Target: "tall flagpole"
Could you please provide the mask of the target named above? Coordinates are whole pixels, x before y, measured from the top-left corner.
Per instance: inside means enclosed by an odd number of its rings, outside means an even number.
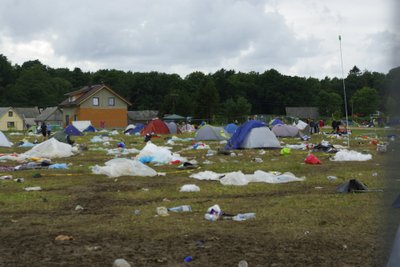
[[[341,60],[341,66],[342,82],[343,86],[344,102],[345,107],[346,125],[347,142],[347,146],[350,147],[349,140],[349,131],[348,126],[349,126],[348,122],[348,118],[347,101],[345,85],[344,77],[343,64],[342,50],[341,41],[341,35],[339,35],[340,52]]]

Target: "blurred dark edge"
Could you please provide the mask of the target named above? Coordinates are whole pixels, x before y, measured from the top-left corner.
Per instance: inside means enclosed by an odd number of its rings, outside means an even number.
[[[400,266],[400,208],[395,208],[391,205],[400,194],[400,137],[397,131],[397,138],[388,147],[388,153],[386,153],[385,175],[386,183],[384,194],[383,212],[381,216],[384,216],[384,226],[382,230],[382,236],[377,238],[383,241],[381,249],[378,250],[377,253],[383,253],[379,256],[384,260],[383,266],[391,267]],[[398,10],[400,10],[400,1],[392,1],[392,5],[390,17],[392,21],[393,32],[399,36],[400,32],[400,16],[398,16]],[[393,68],[400,66],[400,43],[397,43],[388,54],[390,64]],[[400,77],[398,77],[389,85],[390,95],[395,99],[400,100]],[[400,113],[398,108],[396,116],[400,117]],[[400,101],[396,103],[400,105]],[[378,217],[380,213],[378,210]]]

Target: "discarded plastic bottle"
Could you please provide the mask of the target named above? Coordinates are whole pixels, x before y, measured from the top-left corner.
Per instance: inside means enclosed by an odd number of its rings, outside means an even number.
[[[254,213],[245,213],[243,214],[238,214],[235,216],[233,216],[232,220],[237,221],[242,221],[254,218],[256,217],[256,214]]]
[[[192,211],[192,209],[190,205],[181,205],[183,206],[171,207],[173,208],[168,208],[168,211],[177,212],[188,212]]]

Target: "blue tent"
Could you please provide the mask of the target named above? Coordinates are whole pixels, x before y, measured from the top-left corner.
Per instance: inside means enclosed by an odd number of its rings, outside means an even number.
[[[250,148],[277,148],[281,146],[275,135],[272,131],[270,131],[265,122],[254,120],[250,120],[239,126],[231,137],[226,144],[225,149],[229,150],[233,149]]]
[[[238,127],[235,123],[231,123],[229,124],[228,124],[224,127],[225,131],[229,133],[229,134],[233,134]]]
[[[136,128],[132,128],[125,132],[125,134],[134,135],[137,133],[140,133],[141,131],[145,126],[145,125],[141,123],[137,123],[135,127]]]
[[[83,133],[79,131],[76,127],[71,124],[67,126],[64,130],[65,133],[72,136],[82,136],[83,134]]]
[[[91,125],[90,125],[84,130],[82,131],[84,132],[96,132],[96,129]]]

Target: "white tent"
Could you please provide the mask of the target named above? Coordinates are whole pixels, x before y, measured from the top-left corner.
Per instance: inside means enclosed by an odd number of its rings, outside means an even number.
[[[250,131],[243,142],[241,147],[244,148],[279,148],[281,147],[280,143],[274,133],[267,127],[257,127],[259,128],[254,128],[250,130]]]
[[[14,144],[12,143],[11,143],[3,133],[4,132],[0,131],[0,147],[10,147]]]
[[[61,142],[57,141],[54,137],[50,139],[45,141],[35,146],[30,150],[24,153],[23,155],[29,157],[49,158],[49,159],[53,158],[57,158],[68,157],[72,156],[73,154],[72,146],[68,144]]]
[[[72,121],[72,125],[76,128],[81,132],[83,132],[85,130],[90,126],[91,126],[91,121]]]

